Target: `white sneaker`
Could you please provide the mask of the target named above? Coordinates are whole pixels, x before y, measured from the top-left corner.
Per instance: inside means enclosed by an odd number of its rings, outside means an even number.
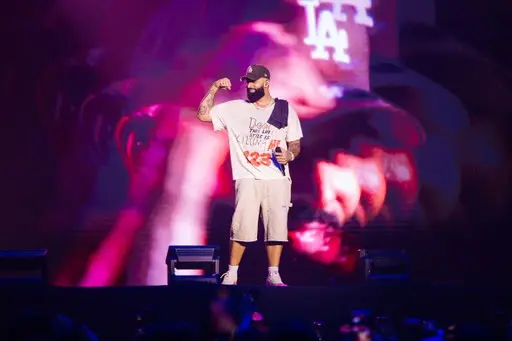
[[[269,272],[266,282],[267,286],[273,286],[282,287],[286,287],[287,285],[283,283],[279,273],[277,272],[271,272],[270,274]]]
[[[226,272],[219,278],[223,279],[221,284],[224,285],[236,285],[237,283],[237,273],[229,271]]]

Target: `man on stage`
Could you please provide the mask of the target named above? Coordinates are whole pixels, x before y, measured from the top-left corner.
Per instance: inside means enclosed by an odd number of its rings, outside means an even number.
[[[270,85],[270,71],[262,65],[250,65],[242,79],[246,83],[247,93],[247,100],[236,100],[214,105],[215,95],[219,89],[231,90],[231,82],[227,77],[214,82],[200,104],[197,115],[198,119],[204,122],[212,122],[215,131],[227,129],[233,178],[235,182],[236,202],[231,228],[231,244],[229,270],[223,277],[223,285],[237,285],[238,268],[247,244],[257,240],[258,228],[258,218],[261,210],[269,266],[267,280],[267,286],[285,286],[279,274],[279,265],[284,242],[288,242],[288,213],[291,203],[291,179],[288,166],[300,153],[300,140],[303,136],[299,119],[297,114],[287,101],[272,98],[269,91]]]

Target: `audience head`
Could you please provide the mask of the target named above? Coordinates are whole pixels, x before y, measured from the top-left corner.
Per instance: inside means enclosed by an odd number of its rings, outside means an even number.
[[[175,341],[200,341],[200,334],[198,328],[194,328],[196,327],[191,324],[185,323],[176,323],[174,324],[157,324],[148,326],[143,328],[139,331],[135,337],[134,341],[166,341],[170,340]]]
[[[61,315],[50,315],[35,313],[28,313],[15,320],[8,332],[8,340],[17,341],[79,341],[98,341],[97,337],[84,325]]]
[[[296,321],[287,321],[271,329],[268,335],[268,340],[271,341],[294,340],[295,341],[317,341],[318,338],[314,329],[312,325],[310,325]]]

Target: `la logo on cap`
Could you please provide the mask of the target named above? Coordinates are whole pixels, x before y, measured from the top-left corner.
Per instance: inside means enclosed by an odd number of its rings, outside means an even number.
[[[252,66],[249,66],[247,69],[246,73],[252,73],[253,71]]]

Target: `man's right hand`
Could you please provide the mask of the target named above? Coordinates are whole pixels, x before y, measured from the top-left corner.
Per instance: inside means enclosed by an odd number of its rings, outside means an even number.
[[[214,82],[212,86],[218,89],[224,89],[231,90],[231,81],[227,78],[223,78]]]
[[[212,120],[210,115],[210,111],[214,105],[214,98],[216,93],[218,89],[224,89],[231,90],[231,81],[227,78],[223,78],[214,82],[208,91],[208,92],[202,100],[198,109],[197,116],[198,119],[204,122],[211,122]]]

